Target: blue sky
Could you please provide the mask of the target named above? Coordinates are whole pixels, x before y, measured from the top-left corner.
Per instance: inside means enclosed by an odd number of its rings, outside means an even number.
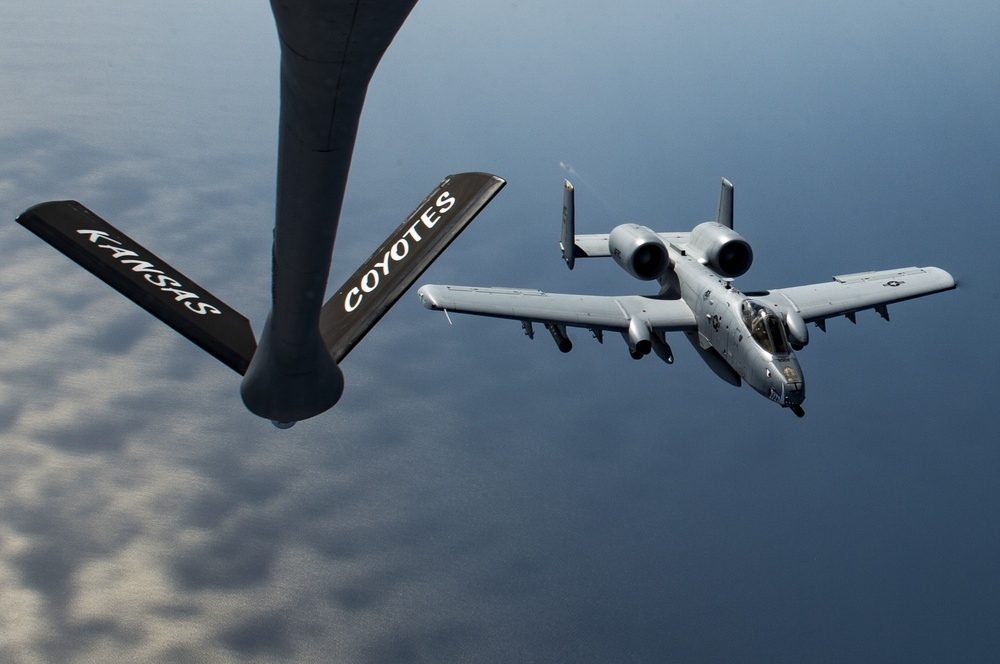
[[[227,2],[126,7],[106,0],[17,2],[0,11],[0,187],[2,262],[0,266],[0,659],[15,661],[570,661],[982,661],[1000,648],[1000,456],[994,434],[997,306],[998,167],[997,7],[988,3],[618,3],[479,3],[421,0],[384,58],[369,90],[334,258],[331,293],[446,173],[487,169],[510,184],[425,276],[425,282],[536,287],[561,292],[635,293],[645,288],[610,262],[584,261],[569,273],[556,251],[564,161],[574,166],[580,232],[602,232],[630,220],[664,231],[685,230],[713,216],[722,175],[736,185],[736,227],[754,246],[756,265],[738,284],[747,290],[823,281],[836,273],[935,264],[957,275],[959,290],[891,307],[891,325],[871,313],[830,322],[799,355],[809,392],[803,421],[716,378],[681,339],[674,342],[677,363],[634,362],[617,338],[600,345],[579,332],[569,356],[545,338],[527,341],[516,323],[430,314],[409,292],[345,362],[346,393],[335,410],[283,432],[251,416],[238,401],[238,378],[12,222],[25,207],[48,198],[77,198],[250,317],[258,331],[267,312],[277,112],[277,44],[268,3]]]

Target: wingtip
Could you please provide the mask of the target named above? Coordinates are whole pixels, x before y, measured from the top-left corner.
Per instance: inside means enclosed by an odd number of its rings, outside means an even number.
[[[935,267],[924,267],[924,271],[936,273],[940,279],[942,290],[951,290],[957,288],[958,283],[954,276],[949,272],[941,268]]]
[[[417,294],[422,305],[429,310],[436,310],[437,306],[433,294],[431,285],[424,285],[419,288]]]

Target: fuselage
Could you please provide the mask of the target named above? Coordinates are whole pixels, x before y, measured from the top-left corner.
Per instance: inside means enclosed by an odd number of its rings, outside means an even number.
[[[713,352],[733,371],[734,375],[760,393],[784,407],[798,407],[805,398],[805,383],[798,361],[787,339],[782,319],[775,313],[733,287],[730,280],[723,278],[698,260],[671,246],[667,248],[673,265],[660,280],[665,292],[682,298],[695,314],[698,329],[696,338],[691,339],[702,351]]]

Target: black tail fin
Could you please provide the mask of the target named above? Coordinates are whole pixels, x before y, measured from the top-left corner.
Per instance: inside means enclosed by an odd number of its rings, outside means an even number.
[[[243,316],[81,204],[75,201],[54,201],[33,206],[19,216],[17,221],[57,249],[238,373],[244,374],[256,349],[256,343],[249,321]]]
[[[449,176],[434,190],[366,261],[322,308],[320,319],[320,332],[331,355],[338,364],[346,356],[416,280],[494,197],[506,183],[502,178],[486,173],[464,173]]]

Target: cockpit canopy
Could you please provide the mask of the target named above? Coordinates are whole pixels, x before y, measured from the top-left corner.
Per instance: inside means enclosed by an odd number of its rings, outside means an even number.
[[[786,355],[790,353],[784,325],[780,318],[761,303],[748,299],[743,302],[742,309],[743,320],[750,333],[752,339],[767,352],[776,355]]]

